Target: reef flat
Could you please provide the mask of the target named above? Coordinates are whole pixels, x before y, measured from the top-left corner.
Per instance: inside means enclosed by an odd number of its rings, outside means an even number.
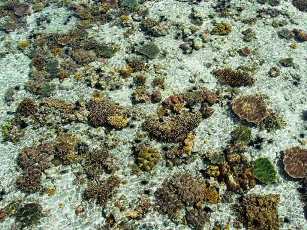
[[[0,229],[147,229],[200,229],[211,230],[242,229],[265,230],[290,229],[307,230],[307,0],[256,0],[252,1],[228,0],[64,0],[1,0],[0,8]]]

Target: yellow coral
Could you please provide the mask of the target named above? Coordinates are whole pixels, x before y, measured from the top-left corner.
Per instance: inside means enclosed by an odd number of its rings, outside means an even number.
[[[30,42],[27,40],[20,40],[18,43],[18,47],[21,49],[25,49],[29,47],[30,46]]]
[[[195,137],[196,137],[194,133],[192,132],[190,132],[187,136],[185,140],[184,141],[184,145],[183,149],[185,154],[190,155],[192,152],[194,144]]]
[[[204,193],[205,193],[205,195],[207,202],[214,204],[215,204],[219,203],[220,199],[219,192],[213,187],[208,187]]]
[[[128,124],[129,120],[126,116],[120,115],[114,115],[107,117],[107,120],[109,124],[110,125],[115,128],[120,129],[126,127]]]

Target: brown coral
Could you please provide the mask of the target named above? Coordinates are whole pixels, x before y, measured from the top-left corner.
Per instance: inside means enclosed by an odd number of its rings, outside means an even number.
[[[259,196],[255,195],[250,195],[245,197],[240,201],[241,205],[240,212],[240,217],[243,223],[247,229],[262,230],[279,230],[279,219],[278,215],[277,206],[279,202],[279,195],[272,194],[270,195]]]
[[[294,148],[287,149],[283,158],[284,169],[288,175],[294,178],[302,178],[306,177],[307,173],[307,149],[303,149],[299,147],[292,147]]]
[[[127,112],[124,108],[117,104],[107,99],[94,99],[89,102],[88,107],[90,112],[88,118],[90,124],[95,127],[104,126],[108,126],[114,128],[120,129],[126,127],[128,124],[128,116]]]
[[[74,135],[66,133],[64,133],[59,135],[54,146],[55,152],[55,156],[62,164],[67,165],[72,163],[77,160],[77,152],[76,152],[78,141],[76,137]]]
[[[97,178],[104,172],[109,173],[113,173],[117,168],[115,164],[115,158],[111,156],[109,152],[102,150],[94,150],[86,155],[85,160],[83,167],[85,171],[85,172],[89,178]]]
[[[29,193],[31,193],[39,191],[41,188],[41,179],[42,173],[40,169],[29,167],[31,168],[27,168],[23,175],[17,178],[16,183],[17,188],[24,192]]]
[[[155,192],[156,202],[159,207],[159,211],[166,214],[171,218],[175,218],[178,213],[182,208],[190,206],[194,206],[201,207],[202,204],[206,202],[213,203],[219,203],[219,194],[217,190],[209,185],[204,181],[193,176],[189,174],[175,174],[170,178],[166,179],[162,184],[160,188]]]
[[[32,99],[28,98],[24,98],[20,103],[17,108],[17,113],[21,114],[23,116],[27,117],[35,114],[38,110],[36,103]]]
[[[107,179],[103,181],[97,182],[93,182],[89,184],[87,189],[85,190],[83,195],[86,200],[95,200],[97,204],[101,206],[105,206],[108,200],[111,199],[119,185],[120,185],[120,180],[117,176],[112,176]]]
[[[43,171],[47,169],[51,166],[51,161],[53,157],[54,151],[53,146],[48,143],[44,143],[34,147],[27,147],[23,149],[19,156],[18,161],[20,167],[24,170],[25,170],[31,167],[36,168],[42,171]]]
[[[254,84],[255,80],[253,77],[251,77],[249,73],[239,70],[234,70],[230,68],[227,68],[223,69],[219,69],[215,71],[214,70],[214,74],[218,79],[220,83],[234,87],[247,86],[251,86]]]
[[[264,119],[270,115],[270,111],[266,104],[264,100],[264,97],[259,95],[248,95],[246,96],[241,96],[234,99],[231,105],[232,105],[232,109],[235,114],[241,119],[257,125],[261,123]]]
[[[149,118],[143,123],[143,127],[145,131],[149,132],[151,135],[157,139],[168,142],[182,142],[187,136],[190,132],[197,128],[200,123],[202,119],[201,113],[197,112],[196,113],[188,112],[183,112],[183,113],[169,117],[167,117],[162,121],[157,118],[153,117]]]
[[[136,161],[140,169],[146,171],[150,171],[157,165],[160,160],[161,157],[159,151],[156,149],[150,146],[146,145],[140,145],[135,149]]]

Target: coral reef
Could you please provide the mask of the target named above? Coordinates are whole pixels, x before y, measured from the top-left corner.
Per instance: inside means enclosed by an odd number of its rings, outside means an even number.
[[[247,229],[272,230],[276,230],[280,228],[279,219],[277,208],[280,199],[278,195],[274,194],[272,195],[266,195],[262,196],[256,195],[250,195],[243,197],[240,202],[241,206],[239,211],[241,220],[244,224]]]
[[[230,68],[226,68],[224,69],[219,69],[215,71],[214,70],[214,74],[218,79],[220,83],[228,85],[234,87],[246,86],[250,86],[254,84],[255,80],[253,77],[251,77],[249,73],[239,70],[234,70]]]
[[[276,171],[273,165],[269,159],[265,158],[257,158],[254,164],[254,169],[253,167],[255,177],[261,182],[265,184],[270,184],[275,182],[276,180]]]
[[[198,112],[199,113],[184,112],[184,113],[165,118],[165,120],[161,120],[155,117],[149,118],[144,122],[143,126],[144,130],[150,133],[154,137],[160,140],[168,142],[179,142],[183,141],[190,132],[196,128],[202,120],[202,115]]]
[[[117,188],[120,184],[120,180],[118,177],[114,176],[110,176],[110,177],[103,181],[93,182],[89,183],[87,188],[84,192],[83,195],[86,200],[95,200],[96,203],[101,206],[105,206],[108,201],[109,200],[110,200],[115,193]]]
[[[263,96],[259,95],[245,95],[247,96],[242,96],[235,98],[232,102],[232,109],[235,114],[241,119],[245,120],[251,123],[253,123],[257,125],[270,115],[270,111],[266,104]]]
[[[19,223],[21,228],[29,227],[35,225],[39,223],[40,219],[44,216],[42,212],[43,210],[42,206],[40,204],[36,203],[26,203],[17,209],[16,216],[16,222]]]
[[[89,123],[95,127],[102,126],[109,126],[113,128],[120,129],[126,127],[128,123],[128,115],[124,108],[107,99],[100,99],[102,100],[95,99],[97,100],[92,100],[88,103],[89,115],[88,117]]]
[[[166,214],[171,218],[177,219],[180,210],[185,207],[191,207],[195,206],[201,208],[203,204],[207,202],[215,204],[219,202],[219,193],[215,188],[208,185],[203,180],[196,178],[189,174],[175,174],[168,179],[164,181],[159,189],[155,192],[156,202],[159,207],[159,211]],[[191,217],[188,213],[188,218]]]
[[[306,175],[307,171],[307,150],[299,147],[293,147],[286,150],[285,151],[283,158],[284,169],[289,176],[295,178],[304,178]]]
[[[151,171],[158,163],[159,162],[161,157],[159,151],[156,149],[150,146],[142,145],[138,146],[137,145],[135,152],[136,158],[136,162],[138,166],[141,170],[147,171]]]

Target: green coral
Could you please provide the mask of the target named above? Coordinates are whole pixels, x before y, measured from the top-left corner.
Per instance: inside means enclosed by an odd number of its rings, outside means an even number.
[[[13,127],[13,124],[11,120],[7,120],[9,121],[4,122],[1,127],[1,131],[2,135],[4,141],[8,141],[10,138],[10,132]]]
[[[116,53],[117,52],[119,51],[120,47],[118,45],[114,44],[99,44],[101,45],[97,45],[97,46],[96,50],[95,50],[98,57],[109,58],[113,57]]]
[[[269,159],[265,158],[259,158],[255,161],[254,166],[254,174],[257,179],[261,182],[265,184],[271,184],[275,182],[276,182],[276,171],[273,165]]]
[[[247,144],[251,141],[252,136],[251,129],[245,126],[240,126],[233,130],[232,134],[231,132],[232,140],[234,143]]]

